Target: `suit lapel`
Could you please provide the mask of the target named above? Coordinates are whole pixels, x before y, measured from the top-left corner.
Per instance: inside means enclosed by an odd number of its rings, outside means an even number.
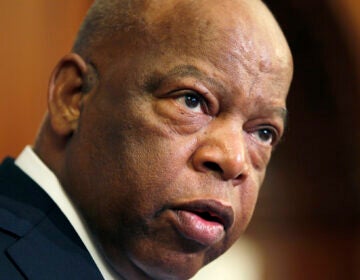
[[[0,166],[0,228],[10,233],[16,237],[17,241],[7,248],[6,253],[11,260],[26,278],[32,279],[103,279],[94,262],[73,228],[66,218],[59,209],[42,189],[17,167],[13,163],[13,161],[8,159]]]
[[[7,250],[9,256],[17,265],[28,279],[103,279],[89,254],[86,250],[78,237],[67,221],[63,219],[62,213],[55,208],[35,227]]]

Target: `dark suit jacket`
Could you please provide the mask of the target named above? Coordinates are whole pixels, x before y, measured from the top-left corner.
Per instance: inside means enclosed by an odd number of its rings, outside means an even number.
[[[42,279],[46,280],[59,279],[103,279],[91,257],[71,225],[61,211],[44,191],[29,177],[16,166],[13,159],[7,158],[0,166],[0,279],[12,280],[21,279]]]

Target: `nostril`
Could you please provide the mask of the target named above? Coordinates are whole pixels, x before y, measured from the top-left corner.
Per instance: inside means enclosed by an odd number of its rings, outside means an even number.
[[[218,172],[223,173],[223,170],[222,169],[218,164],[213,162],[207,161],[206,163],[205,161],[203,165],[208,169],[212,171],[214,171]]]
[[[238,185],[239,184],[245,180],[245,178],[244,174],[242,174],[238,175],[235,179],[234,177],[233,183],[234,185]]]

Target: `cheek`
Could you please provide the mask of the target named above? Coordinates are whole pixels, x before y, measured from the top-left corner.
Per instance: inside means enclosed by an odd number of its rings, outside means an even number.
[[[257,200],[260,187],[259,181],[260,179],[257,174],[253,174],[248,178],[247,182],[242,185],[237,187],[232,198],[232,205],[236,207],[235,209],[236,215],[236,231],[238,232],[237,236],[245,230],[249,223],[253,214]]]
[[[205,126],[211,121],[211,117],[203,113],[192,112],[188,110],[186,110],[183,106],[179,106],[178,102],[174,99],[168,98],[159,99],[153,106],[153,109],[160,118],[162,118],[164,123],[168,125],[167,127],[171,129],[170,131],[176,134],[181,135],[187,135],[195,133]]]
[[[248,135],[246,140],[247,142],[248,152],[250,163],[255,172],[261,177],[260,184],[261,184],[268,164],[270,160],[272,151],[272,147],[260,144],[253,140],[252,136]]]
[[[130,197],[133,202],[138,204],[139,210],[149,207],[157,207],[149,205],[149,201],[155,201],[161,204],[168,197],[175,195],[178,190],[171,190],[170,187],[180,174],[184,173],[187,166],[188,159],[196,142],[193,138],[187,137],[182,137],[173,131],[164,124],[158,121],[149,113],[142,111],[147,118],[142,118],[142,115],[137,115],[130,118],[126,117],[119,120],[112,118],[100,125],[101,132],[101,136],[98,140],[97,147],[107,147],[106,150],[100,149],[96,152],[101,159],[103,165],[101,177],[109,183],[112,187],[116,186],[115,190],[108,195],[115,196]],[[126,124],[131,122],[131,126]]]
[[[248,159],[250,167],[249,175],[247,179],[242,185],[237,187],[234,191],[234,195],[232,197],[232,205],[236,206],[236,211],[237,215],[236,220],[237,223],[234,229],[234,236],[239,236],[246,228],[250,221],[254,211],[258,197],[259,191],[264,179],[267,165],[268,165],[271,153],[267,147],[261,146],[248,140],[248,150],[247,148],[248,155]]]

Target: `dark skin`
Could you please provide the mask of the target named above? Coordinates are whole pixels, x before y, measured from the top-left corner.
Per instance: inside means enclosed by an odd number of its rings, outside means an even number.
[[[290,52],[281,32],[267,9],[259,1],[188,1],[172,0],[167,2],[149,1],[141,16],[148,23],[145,38],[143,29],[136,37],[136,29],[131,35],[121,34],[121,39],[104,39],[87,57],[97,69],[97,75],[81,55],[72,53],[63,58],[53,73],[49,90],[49,111],[35,146],[35,151],[55,173],[83,216],[99,245],[112,267],[125,279],[186,279],[194,275],[201,267],[226,251],[238,238],[249,223],[272,151],[283,134],[286,111],[286,98],[292,75],[292,62]],[[85,85],[91,89],[86,94],[82,90]]]

